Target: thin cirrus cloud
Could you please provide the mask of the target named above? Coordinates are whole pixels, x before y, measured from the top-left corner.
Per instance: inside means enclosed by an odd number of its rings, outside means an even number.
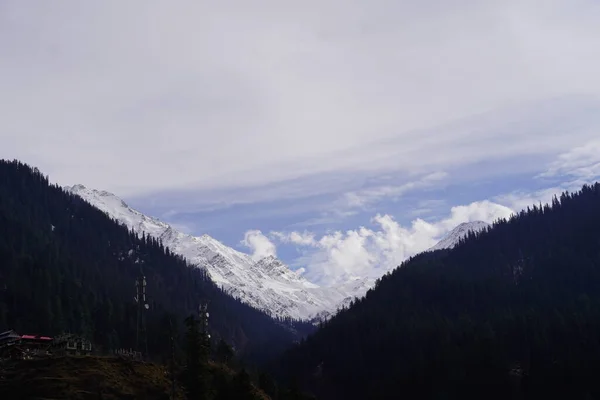
[[[600,140],[594,140],[577,147],[567,152],[560,155],[556,161],[552,163],[549,169],[538,176],[542,178],[550,178],[558,176],[569,176],[577,179],[588,180],[592,180],[600,176]]]
[[[420,180],[410,182],[397,186],[386,185],[373,187],[357,191],[348,192],[343,195],[343,200],[349,208],[363,208],[387,198],[388,199],[394,200],[401,196],[407,192],[432,186],[438,183],[449,175],[445,172],[437,172],[423,176]]]
[[[292,264],[303,267],[305,277],[326,286],[335,286],[356,278],[376,278],[393,268],[409,257],[430,248],[447,233],[457,225],[464,222],[481,221],[491,223],[498,219],[510,217],[514,213],[534,204],[545,204],[551,202],[552,197],[566,190],[577,190],[582,184],[595,182],[600,176],[597,166],[600,161],[600,152],[596,151],[598,145],[597,141],[592,141],[560,154],[555,161],[551,162],[544,172],[537,175],[538,179],[552,177],[560,180],[557,185],[536,190],[521,190],[494,196],[492,200],[477,201],[466,205],[452,207],[448,215],[433,221],[427,222],[419,218],[404,226],[392,216],[377,214],[370,220],[370,225],[343,231],[329,232],[320,236],[310,231],[271,232],[268,237],[261,233],[261,239],[274,245],[294,245],[299,255]],[[438,208],[444,205],[444,201],[434,200],[418,202],[420,206]]]
[[[428,246],[454,223],[475,218],[486,220],[518,209],[528,201],[545,198],[557,189],[594,178],[598,171],[593,142],[600,129],[600,3],[588,0],[491,0],[472,2],[457,0],[391,1],[327,0],[295,2],[226,0],[221,2],[145,1],[60,2],[5,0],[0,3],[0,106],[2,118],[0,158],[18,158],[39,167],[59,184],[85,183],[88,187],[109,190],[144,208],[154,208],[169,218],[184,214],[223,212],[240,205],[255,207],[246,214],[303,214],[278,232],[299,231],[288,239],[301,248],[307,276],[330,284],[348,276],[391,265]],[[447,184],[454,185],[505,175],[509,169],[533,176],[542,172],[540,164],[574,147],[578,148],[559,158],[537,182],[550,182],[544,187],[478,196],[465,208],[435,209],[438,219],[405,223],[380,210],[382,203]],[[280,238],[252,229],[243,242],[256,257],[276,254]],[[302,230],[343,221],[355,225],[309,237]],[[204,226],[202,221],[177,221],[192,230]],[[367,211],[373,219],[361,222],[355,221]],[[278,211],[275,202],[286,203]]]
[[[534,177],[538,180],[545,181],[549,181],[554,185],[537,190],[531,191],[518,190],[494,197],[494,200],[501,203],[518,210],[523,209],[534,204],[542,203],[543,204],[550,203],[553,197],[565,191],[575,191],[581,188],[582,185],[593,183],[600,179],[600,141],[596,140],[592,140],[582,145],[575,147],[562,153],[543,171]]]
[[[19,158],[39,166],[61,185],[81,182],[130,197],[186,189],[209,192],[230,189],[247,189],[307,177],[328,174],[430,173],[484,158],[535,152],[554,153],[565,144],[564,134],[549,128],[542,143],[537,135],[523,136],[521,127],[508,131],[426,131],[456,119],[510,106],[575,94],[596,95],[600,94],[600,53],[600,8],[597,2],[552,0],[539,7],[539,0],[494,0],[478,2],[428,0],[419,2],[311,0],[293,4],[264,0],[250,5],[245,1],[205,2],[106,1],[100,2],[63,1],[60,6],[42,1],[2,1],[0,16],[0,105],[3,111],[0,157]],[[571,140],[583,139],[584,133],[575,133]],[[315,179],[303,189],[310,192]],[[394,140],[395,146],[378,145]],[[509,140],[520,134],[521,141]]]

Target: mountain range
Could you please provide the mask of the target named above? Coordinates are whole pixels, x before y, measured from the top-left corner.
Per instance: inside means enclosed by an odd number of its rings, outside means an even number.
[[[79,184],[64,189],[73,194],[77,195],[112,218],[140,235],[145,234],[159,240],[173,252],[185,258],[190,264],[206,270],[213,281],[227,293],[245,303],[274,317],[319,322],[332,316],[339,308],[347,306],[354,298],[361,297],[375,284],[375,279],[368,277],[355,279],[334,287],[324,287],[309,281],[272,255],[256,261],[249,255],[236,250],[207,235],[195,236],[181,232],[169,224],[133,209],[117,196],[109,192],[92,189]],[[430,250],[436,250],[453,247],[470,231],[479,231],[487,226],[486,222],[476,221],[459,225]]]
[[[549,204],[531,207],[491,225],[476,221],[457,226],[439,244],[407,260],[380,279],[357,301],[350,296],[340,300],[341,310],[336,313],[323,308],[310,316],[325,319],[318,327],[303,321],[283,320],[288,309],[298,310],[298,304],[286,307],[281,295],[301,285],[290,302],[302,303],[299,293],[319,294],[326,289],[307,281],[273,256],[256,261],[206,235],[195,237],[178,232],[166,223],[133,210],[114,195],[78,186],[66,189],[49,184],[48,177],[18,161],[0,163],[0,328],[51,336],[69,331],[91,338],[96,349],[104,355],[115,349],[138,348],[156,360],[169,360],[184,349],[183,321],[197,313],[199,304],[209,304],[211,318],[208,326],[218,359],[220,344],[230,342],[238,358],[266,367],[280,382],[294,385],[290,392],[308,390],[323,399],[381,399],[417,396],[426,399],[497,399],[600,398],[596,372],[600,367],[600,184],[586,185],[577,193],[563,193]],[[147,282],[146,318],[135,318],[141,307],[133,300],[134,283],[143,274]],[[247,304],[255,300],[279,302],[283,308],[267,313]],[[336,293],[360,293],[368,284],[359,279]],[[250,285],[258,288],[254,298],[246,293]],[[265,377],[258,384],[274,389]]]
[[[359,279],[334,288],[320,286],[307,280],[275,257],[269,256],[256,261],[249,255],[231,248],[208,235],[196,236],[183,233],[159,219],[147,216],[132,208],[112,193],[87,188],[81,184],[63,189],[82,198],[111,217],[140,235],[144,233],[158,239],[175,254],[185,257],[190,264],[206,270],[213,281],[227,293],[244,302],[275,317],[299,320],[321,320],[356,296],[362,296],[374,283],[373,279]]]
[[[468,234],[470,232],[478,233],[491,226],[490,224],[482,221],[473,221],[471,222],[461,223],[452,230],[443,238],[435,245],[427,251],[433,251],[445,249],[450,249],[455,247],[459,243],[461,239],[465,238]]]
[[[209,331],[215,345],[221,340],[234,347],[236,356],[248,362],[261,363],[274,356],[316,328],[311,323],[279,320],[224,293],[204,270],[191,265],[181,256],[175,254],[153,236],[137,234],[81,198],[56,185],[51,185],[47,176],[21,162],[0,160],[0,332],[14,330],[19,333],[52,337],[67,332],[76,333],[90,339],[96,351],[104,355],[118,349],[137,349],[159,360],[170,355],[169,336],[175,335],[175,352],[180,352],[184,345],[185,318],[198,314],[200,304],[206,304],[210,312]],[[144,319],[138,318],[140,310],[136,288],[142,274],[146,280]]]

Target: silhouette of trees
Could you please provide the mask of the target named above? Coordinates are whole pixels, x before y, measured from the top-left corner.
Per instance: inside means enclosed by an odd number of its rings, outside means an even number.
[[[203,269],[188,266],[183,258],[174,254],[158,240],[148,235],[137,235],[78,197],[50,184],[47,177],[21,162],[0,160],[0,329],[14,329],[19,332],[55,335],[67,331],[85,335],[92,339],[96,350],[108,351],[119,348],[134,348],[136,327],[135,280],[142,272],[146,276],[149,308],[146,314],[149,352],[156,359],[168,359],[170,355],[169,337],[165,314],[169,314],[177,330],[182,331],[184,317],[195,311],[201,300],[210,301],[211,320],[209,328],[214,338],[229,337],[240,356],[260,363],[279,353],[297,338],[295,331],[301,332],[312,327],[299,322],[281,323],[225,294],[211,281]],[[182,353],[182,341],[177,339],[177,355]]]
[[[501,220],[481,233],[468,235],[455,249],[421,254],[414,257],[386,276],[363,298],[322,325],[321,329],[288,352],[274,371],[298,378],[301,385],[326,398],[362,399],[369,398],[554,398],[561,396],[572,398],[600,397],[600,384],[595,374],[600,368],[600,184],[585,186],[578,193],[565,193],[553,199],[551,205],[535,205],[507,220]]]

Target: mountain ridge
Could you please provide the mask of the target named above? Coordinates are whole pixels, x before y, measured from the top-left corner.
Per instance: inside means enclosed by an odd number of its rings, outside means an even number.
[[[488,223],[483,221],[472,221],[459,224],[441,239],[438,243],[427,250],[427,252],[445,249],[449,249],[453,248],[463,239],[471,232],[478,233],[492,225]]]
[[[159,359],[170,354],[169,335],[175,330],[177,352],[183,345],[184,318],[197,313],[199,304],[208,303],[211,317],[208,329],[215,341],[222,339],[235,348],[240,359],[258,363],[265,362],[314,329],[309,323],[275,320],[267,314],[224,293],[209,277],[205,270],[193,267],[180,256],[168,250],[159,240],[148,235],[139,235],[78,196],[50,183],[47,176],[21,162],[0,160],[0,332],[12,329],[18,332],[43,335],[52,337],[68,331],[90,339],[95,349],[103,353],[118,349],[136,349]],[[143,334],[139,337],[139,324],[136,328],[138,304],[135,300],[135,284],[141,273],[146,279],[146,303]]]
[[[535,205],[494,223],[492,228],[475,235],[471,234],[457,246],[445,251],[424,252],[404,262],[401,267],[382,277],[377,286],[364,297],[326,322],[308,339],[288,351],[276,368],[286,377],[292,376],[319,397],[351,400],[371,398],[386,399],[418,396],[424,399],[499,399],[596,398],[599,392],[595,372],[600,366],[600,261],[598,250],[600,239],[600,183],[583,186],[580,191],[554,197],[551,204]]]
[[[69,187],[65,186],[65,190],[80,197],[92,205],[139,234],[147,234],[159,240],[174,253],[184,257],[192,265],[206,270],[213,281],[227,293],[254,307],[275,317],[318,322],[332,315],[337,309],[356,297],[363,296],[372,285],[365,279],[362,284],[357,285],[352,282],[339,288],[322,287],[307,280],[274,256],[268,256],[255,262],[250,255],[235,250],[206,234],[195,236],[180,232],[171,225],[153,217],[148,216],[128,206],[124,201],[112,193],[88,188],[80,184]]]
[[[339,310],[346,307],[355,299],[364,296],[368,290],[375,286],[376,279],[371,277],[354,279],[336,287],[324,287],[307,280],[276,257],[271,255],[255,261],[249,254],[243,253],[228,246],[206,234],[196,236],[179,231],[171,225],[165,222],[134,209],[116,195],[107,191],[88,188],[80,183],[72,186],[64,186],[65,190],[80,197],[106,214],[139,234],[147,234],[163,242],[170,250],[186,259],[192,265],[204,269],[215,283],[228,294],[276,318],[288,318],[318,323],[329,319]],[[424,252],[452,248],[471,231],[478,232],[490,225],[482,221],[473,221],[458,225],[436,244]]]

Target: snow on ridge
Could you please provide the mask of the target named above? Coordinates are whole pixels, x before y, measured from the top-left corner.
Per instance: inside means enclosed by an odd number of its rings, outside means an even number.
[[[185,257],[190,264],[205,269],[213,281],[227,293],[256,308],[276,317],[306,320],[322,319],[330,316],[349,298],[364,295],[370,286],[370,282],[351,282],[338,288],[325,288],[309,281],[272,255],[255,262],[250,256],[229,247],[208,235],[194,236],[180,232],[168,224],[152,217],[147,216],[133,209],[112,193],[87,188],[81,184],[63,189],[79,196],[114,219],[125,225],[139,234],[146,233],[160,240],[174,253]]]
[[[182,256],[192,265],[206,270],[213,281],[227,293],[247,304],[276,317],[312,321],[316,323],[329,319],[342,307],[347,307],[353,299],[364,296],[368,290],[375,285],[375,279],[367,277],[356,277],[336,287],[322,287],[306,279],[297,271],[293,271],[275,256],[268,256],[257,261],[253,260],[251,256],[229,247],[208,235],[194,236],[178,231],[170,225],[133,209],[112,193],[87,188],[81,184],[63,189],[79,196],[111,217],[139,234],[146,233],[160,240],[174,253]],[[454,248],[470,231],[479,232],[491,225],[481,220],[459,224],[434,246],[426,251]]]
[[[435,245],[426,251],[432,251],[444,249],[450,249],[454,247],[458,244],[461,239],[467,236],[469,232],[473,232],[477,233],[492,225],[483,221],[474,221],[470,222],[462,223],[457,226]]]

